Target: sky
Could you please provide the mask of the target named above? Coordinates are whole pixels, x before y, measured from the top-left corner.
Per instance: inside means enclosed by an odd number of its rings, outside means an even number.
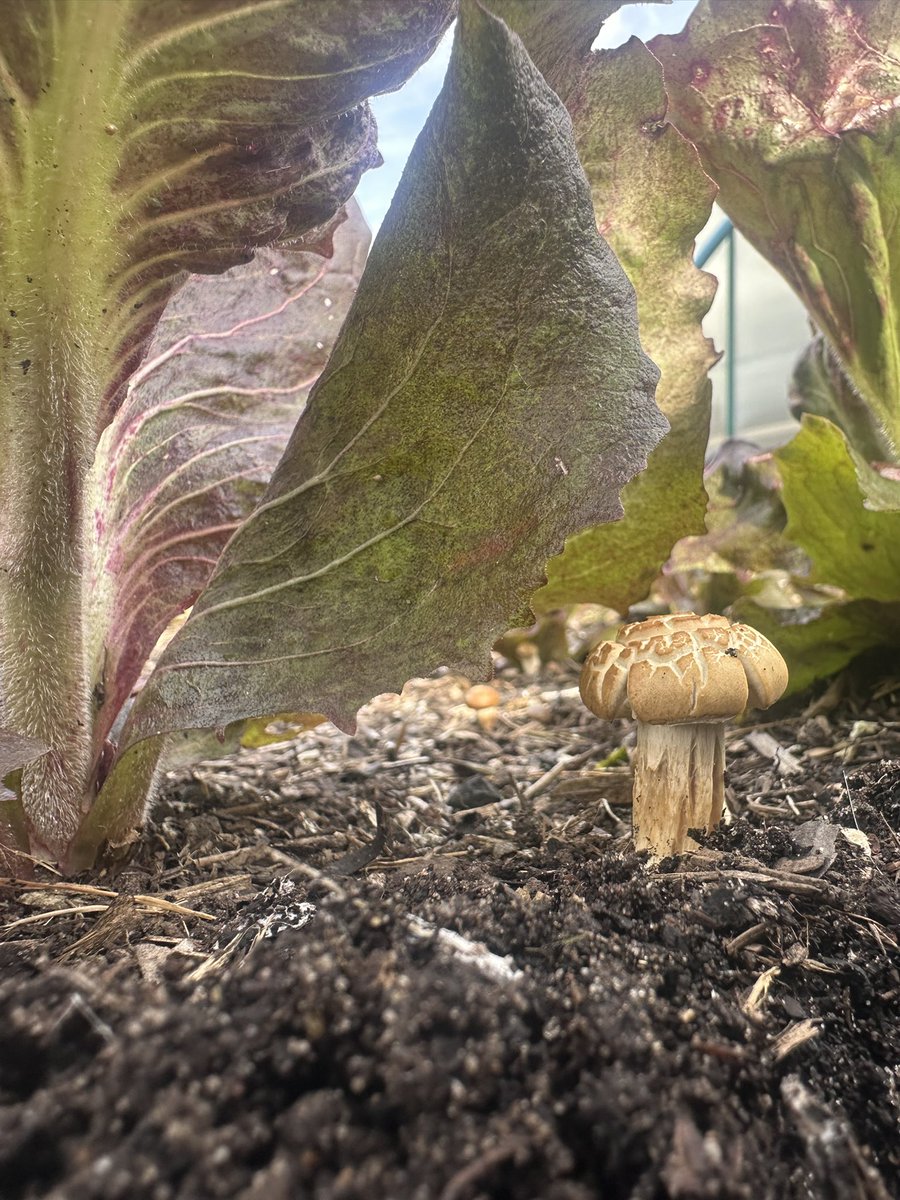
[[[452,28],[444,38],[435,53],[398,92],[374,98],[371,103],[379,128],[379,148],[385,161],[383,166],[365,173],[355,194],[374,233],[384,218],[415,140],[440,89],[449,58],[452,39]],[[645,41],[659,33],[674,33],[682,29],[697,0],[674,0],[672,4],[650,3],[626,4],[608,19],[593,45],[595,49],[616,47],[635,34]]]

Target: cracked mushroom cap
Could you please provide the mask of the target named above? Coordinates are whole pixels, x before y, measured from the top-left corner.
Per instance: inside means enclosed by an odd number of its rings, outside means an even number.
[[[732,719],[748,707],[767,708],[783,694],[788,681],[787,667],[780,653],[765,637],[747,625],[733,624],[720,615],[679,614],[655,617],[622,627],[616,641],[600,643],[585,660],[579,688],[584,703],[594,714],[606,719],[633,716],[639,721],[651,724],[714,722]]]

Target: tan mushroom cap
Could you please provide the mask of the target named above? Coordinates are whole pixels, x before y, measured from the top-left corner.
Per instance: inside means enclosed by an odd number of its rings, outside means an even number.
[[[465,695],[465,702],[471,708],[477,710],[499,706],[501,698],[496,688],[488,684],[477,684],[470,686]]]
[[[779,652],[764,636],[746,625],[732,624],[722,615],[677,614],[657,617],[622,627],[615,642],[602,642],[586,659],[581,675],[580,692],[586,707],[604,719],[631,716],[644,723],[659,724],[726,721],[750,707],[767,708],[783,694],[788,682],[787,666]]]

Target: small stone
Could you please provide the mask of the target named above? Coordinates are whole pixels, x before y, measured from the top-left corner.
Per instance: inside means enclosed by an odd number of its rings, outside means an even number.
[[[451,807],[458,810],[478,807],[499,801],[503,798],[501,793],[493,783],[482,775],[474,775],[464,779],[452,787],[448,793],[447,800]]]

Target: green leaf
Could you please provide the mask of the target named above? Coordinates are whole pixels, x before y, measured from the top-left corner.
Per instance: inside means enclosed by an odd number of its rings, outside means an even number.
[[[796,439],[773,455],[752,453],[753,448],[736,442],[724,448],[715,469],[707,477],[710,499],[707,535],[682,540],[673,552],[655,594],[675,607],[724,612],[759,629],[777,646],[788,662],[793,693],[840,669],[861,652],[875,646],[895,645],[900,637],[900,578],[890,566],[897,542],[884,514],[867,512],[865,484],[890,483],[850,450],[841,431],[825,418],[806,416]]]
[[[900,512],[872,511],[865,506],[866,493],[860,483],[861,471],[885,484],[867,465],[852,455],[842,431],[824,417],[805,416],[799,433],[774,455],[782,478],[782,500],[788,516],[786,536],[802,548],[813,561],[812,581],[842,588],[849,598],[895,602],[900,600]]]
[[[846,449],[854,464],[859,488],[863,497],[863,505],[868,511],[896,514],[900,514],[900,468],[886,463],[870,463],[859,453],[854,445],[847,440]]]
[[[167,737],[162,760],[163,770],[170,771],[189,767],[201,761],[216,760],[238,753],[242,749],[255,749],[292,740],[323,723],[327,718],[320,714],[308,713],[279,713],[269,716],[237,721],[217,731],[181,731]]]
[[[706,472],[706,487],[709,497],[705,534],[681,539],[674,547],[655,590],[675,609],[692,608],[696,611],[724,612],[742,595],[749,593],[766,606],[787,607],[811,602],[801,594],[793,575],[807,571],[810,563],[804,554],[784,536],[786,517],[781,499],[781,482],[771,455],[760,453],[754,445],[735,441],[726,444]]]
[[[677,539],[704,530],[703,462],[709,427],[711,387],[707,372],[717,358],[700,325],[715,293],[715,279],[692,266],[693,242],[709,216],[715,189],[701,168],[695,149],[665,122],[666,102],[659,66],[642,43],[634,39],[616,51],[590,54],[579,66],[575,87],[562,93],[573,118],[579,155],[589,178],[597,221],[636,289],[642,345],[662,371],[656,398],[672,429],[650,456],[647,470],[629,483],[622,493],[624,520],[570,537],[563,555],[548,564],[548,584],[533,597],[534,608],[546,611],[575,601],[600,602],[622,612],[646,594]]]
[[[740,0],[701,0],[684,34],[655,38],[650,47],[663,64],[670,104],[669,117],[699,148],[705,168],[720,186],[719,202],[740,230],[781,273],[801,298],[871,410],[895,462],[900,458],[900,236],[900,105],[900,25],[896,0]]]
[[[773,643],[784,657],[789,669],[788,695],[798,693],[817,680],[833,675],[864,651],[874,647],[900,644],[900,603],[882,604],[871,601],[837,602],[818,609],[775,609],[758,605],[748,598],[742,598],[732,608],[731,617],[757,629]]]
[[[893,465],[881,463],[870,464],[857,454],[853,448],[848,446],[857,470],[857,478],[864,496],[864,505],[869,511],[900,514],[900,469]]]
[[[348,219],[335,230],[332,256],[263,249],[250,264],[242,264],[217,277],[192,276],[166,309],[145,361],[130,384],[127,399],[104,434],[94,466],[94,526],[98,534],[90,591],[94,665],[92,687],[98,699],[94,736],[98,751],[158,640],[174,617],[194,603],[229,538],[258,502],[284,450],[312,386],[326,362],[356,290],[368,248],[369,230],[355,201],[350,200]]]
[[[91,869],[95,864],[98,851],[104,844],[115,852],[133,843],[144,812],[154,798],[161,774],[161,763],[167,740],[163,737],[150,737],[129,748],[118,760],[87,814],[63,849],[62,865],[68,873]]]
[[[799,420],[805,414],[825,417],[841,428],[856,451],[867,460],[879,460],[891,458],[892,449],[871,408],[844,371],[825,338],[820,333],[810,343],[797,362],[790,383],[790,406],[792,414]]]
[[[134,710],[132,739],[179,728],[204,727],[274,710],[323,712],[347,729],[362,701],[446,662],[476,677],[488,672],[490,643],[522,614],[546,559],[572,530],[619,516],[618,490],[640,467],[666,427],[652,400],[657,372],[638,345],[634,293],[597,230],[565,111],[507,28],[471,0],[464,0],[445,86],[411,157],[391,211],[372,250],[351,314],[262,504],[235,537],[187,623],[169,647]]]

